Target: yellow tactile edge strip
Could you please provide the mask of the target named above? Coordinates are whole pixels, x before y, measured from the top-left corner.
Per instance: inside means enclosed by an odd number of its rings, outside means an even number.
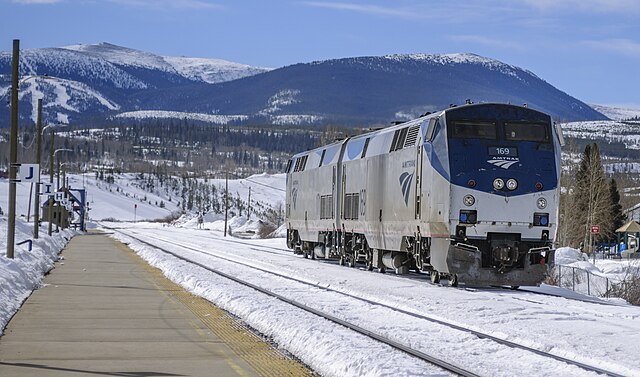
[[[217,337],[227,344],[232,351],[250,365],[258,375],[268,377],[293,376],[291,377],[316,376],[313,372],[299,362],[288,357],[255,334],[248,330],[244,324],[235,319],[226,312],[204,299],[188,292],[164,276],[162,271],[148,264],[132,250],[124,244],[116,241],[130,256],[148,272],[152,282],[160,289],[185,306],[209,328]]]

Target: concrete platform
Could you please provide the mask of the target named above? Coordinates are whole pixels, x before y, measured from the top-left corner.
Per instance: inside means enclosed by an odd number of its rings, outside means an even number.
[[[287,357],[239,324],[223,311],[204,300],[190,294],[162,276],[159,270],[152,268],[125,246],[103,235],[76,236],[63,251],[64,258],[44,280],[45,286],[34,292],[11,321],[0,340],[0,376],[113,376],[136,377],[169,376],[312,376],[306,367]]]

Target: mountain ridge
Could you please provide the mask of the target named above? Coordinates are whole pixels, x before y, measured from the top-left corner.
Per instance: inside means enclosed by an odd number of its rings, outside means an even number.
[[[384,124],[390,121],[408,119],[429,111],[436,111],[469,99],[475,102],[496,102],[524,104],[550,114],[561,121],[607,119],[604,115],[577,99],[559,90],[528,70],[493,59],[470,53],[436,54],[421,53],[355,57],[300,63],[274,69],[254,67],[218,59],[168,57],[106,43],[90,45],[72,45],[61,48],[31,49],[21,51],[21,75],[46,73],[61,79],[56,85],[50,85],[54,78],[37,78],[26,82],[21,91],[21,100],[32,105],[32,112],[21,111],[21,117],[34,119],[35,94],[45,96],[45,117],[72,122],[118,119],[125,122],[129,115],[136,119],[156,113],[164,115],[178,113],[201,114],[201,119],[218,119],[229,124],[247,123],[272,124],[292,123],[317,125],[328,124],[361,125]],[[9,87],[10,59],[9,53],[0,52],[0,95]]]

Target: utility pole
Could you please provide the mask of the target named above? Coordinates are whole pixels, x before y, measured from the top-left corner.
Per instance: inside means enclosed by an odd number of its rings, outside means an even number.
[[[6,254],[7,258],[14,259],[15,229],[16,199],[17,157],[18,110],[18,94],[19,56],[19,40],[15,39],[13,43],[12,72],[11,102],[10,123],[10,154],[9,177],[9,195],[8,199],[9,203],[7,238],[7,247]]]
[[[54,131],[52,127],[51,132],[50,143],[50,157],[49,161],[50,183],[52,189],[53,187],[53,169],[54,161],[53,163],[54,157]],[[49,222],[48,227],[48,235],[51,236],[52,234],[53,210],[53,201],[54,197],[49,195],[48,201],[49,205],[48,206],[48,218]]]
[[[251,205],[251,187],[249,187],[248,199],[248,203],[247,218],[250,219]]]
[[[225,172],[225,216],[224,233],[224,237],[226,237],[227,233],[228,212],[228,172]]]
[[[37,115],[36,132],[37,141],[36,158],[36,162],[40,168],[41,160],[42,118],[42,99],[38,99]],[[40,177],[39,175],[36,182],[34,214],[34,239],[39,239],[39,227],[40,193]]]

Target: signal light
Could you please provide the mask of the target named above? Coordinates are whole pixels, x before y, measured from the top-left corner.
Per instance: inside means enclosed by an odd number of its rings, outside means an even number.
[[[468,182],[468,186],[472,188],[476,186],[476,181],[472,179],[471,178]]]
[[[476,224],[477,222],[477,211],[475,210],[460,210],[459,217],[459,219],[460,223],[469,224]]]
[[[542,191],[543,186],[544,185],[540,182],[537,182],[535,185],[536,190],[540,191],[541,189]]]
[[[549,214],[547,213],[534,213],[533,220],[533,225],[536,226],[542,226],[546,227],[549,226]]]

